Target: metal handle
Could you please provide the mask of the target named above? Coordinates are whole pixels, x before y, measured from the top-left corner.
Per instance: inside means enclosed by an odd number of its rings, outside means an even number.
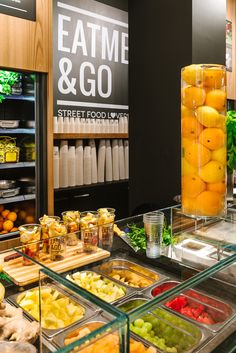
[[[91,195],[89,194],[82,194],[80,195],[75,195],[74,198],[83,198],[88,197]]]

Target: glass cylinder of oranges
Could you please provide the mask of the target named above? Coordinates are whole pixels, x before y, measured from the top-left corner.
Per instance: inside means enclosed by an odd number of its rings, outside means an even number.
[[[182,166],[181,170],[182,184],[181,198],[182,200],[182,212],[187,215],[195,216],[208,217],[220,216],[224,214],[226,207],[226,117],[226,71],[224,66],[211,64],[199,64],[184,67],[181,72],[181,134]]]

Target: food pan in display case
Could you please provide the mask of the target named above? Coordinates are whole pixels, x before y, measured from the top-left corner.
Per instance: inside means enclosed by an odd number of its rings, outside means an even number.
[[[150,298],[146,296],[142,293],[140,292],[138,292],[128,298],[126,298],[117,303],[116,305],[118,309],[126,313],[129,313],[139,307],[143,305],[148,301],[150,301]]]
[[[50,351],[64,353],[72,353],[80,351],[84,352],[93,352],[93,345],[100,340],[100,350],[99,348],[99,344],[96,344],[99,352],[103,352],[103,347],[109,348],[109,353],[115,352],[116,353],[125,353],[128,340],[128,318],[122,313],[114,307],[93,295],[82,288],[67,280],[59,275],[48,269],[45,268],[40,271],[40,287],[44,288],[45,284],[52,283],[58,286],[58,290],[62,290],[71,294],[71,298],[80,302],[83,300],[84,305],[91,305],[94,309],[94,314],[93,316],[66,328],[56,335],[50,338],[44,336],[44,331],[42,328],[40,337],[44,344],[44,347],[41,346],[40,353],[45,353],[45,345]],[[88,330],[84,330],[85,325],[91,323]],[[84,328],[80,336],[78,332],[79,328]],[[42,311],[40,311],[40,322],[42,322]],[[66,337],[70,340],[65,342]],[[74,337],[76,341],[72,342]],[[64,343],[70,343],[65,346]],[[98,325],[94,324],[98,321]],[[116,347],[116,350],[111,350]]]
[[[132,293],[132,289],[119,284],[115,281],[112,280],[104,275],[101,274],[94,271],[79,271],[69,275],[68,274],[66,278],[74,283],[79,286],[83,288],[100,298],[109,303],[113,303],[122,298],[128,296]]]
[[[110,317],[106,314],[105,316],[103,313],[98,316],[93,318],[93,321],[90,320],[65,331],[61,334],[53,338],[53,343],[58,347],[64,347],[63,349],[67,348],[69,344],[73,344],[77,340],[82,337],[92,333],[96,330],[102,327],[109,325]],[[106,352],[113,353],[117,353],[121,352],[119,345],[120,338],[117,330],[112,332],[108,327],[106,334],[101,336],[97,335],[95,343],[93,339],[90,345],[88,345],[83,348],[76,350],[76,352],[87,353],[102,353]],[[129,341],[129,353],[158,353],[154,346],[150,345],[131,334]]]
[[[199,347],[210,338],[210,332],[181,318],[174,314],[170,313],[166,310],[161,308],[157,308],[142,315],[138,315],[135,320],[131,320],[130,329],[134,334],[142,338],[143,340],[152,344],[162,351],[174,353],[193,352],[198,347]]]
[[[97,271],[128,286],[139,290],[150,286],[157,282],[164,280],[166,277],[160,273],[152,270],[144,266],[128,260],[121,258],[117,258],[115,259],[111,259],[96,267]]]
[[[190,290],[184,291],[177,296],[163,303],[169,310],[177,312],[183,316],[188,318],[192,321],[202,325],[215,332],[221,329],[223,325],[227,323],[235,314],[235,307],[221,299],[214,296],[215,295],[209,295],[192,289],[188,289]],[[149,298],[155,297],[162,294],[164,292],[177,286],[181,282],[175,281],[167,281],[158,285],[147,290],[145,293]]]
[[[33,320],[40,321],[43,332],[46,337],[50,338],[62,331],[66,328],[72,326],[78,322],[81,322],[95,315],[97,308],[81,297],[76,298],[68,291],[60,285],[56,285],[52,283],[48,283],[40,287],[36,287],[9,297],[8,301],[13,304],[22,308],[27,317]],[[41,308],[41,321],[40,318],[40,306]]]

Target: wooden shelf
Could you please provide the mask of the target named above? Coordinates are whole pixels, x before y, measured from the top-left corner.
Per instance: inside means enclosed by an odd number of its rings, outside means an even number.
[[[112,139],[118,138],[120,139],[124,138],[128,138],[128,134],[126,133],[54,133],[54,139],[96,139],[102,139],[100,138],[109,139],[109,138]]]

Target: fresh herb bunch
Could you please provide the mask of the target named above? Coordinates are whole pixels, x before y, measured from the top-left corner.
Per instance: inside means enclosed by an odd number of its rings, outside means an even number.
[[[145,250],[146,248],[146,237],[144,227],[138,227],[134,224],[129,224],[131,225],[127,225],[127,227],[125,230],[127,236],[130,240],[131,244],[139,250]],[[165,247],[171,244],[171,225],[168,226],[165,221],[164,227],[163,225],[162,243]]]
[[[166,222],[163,227],[162,241],[163,245],[167,246],[171,244],[172,243],[171,234],[171,225],[167,226]]]
[[[4,99],[4,98],[3,94],[8,95],[12,94],[11,93],[11,88],[15,83],[19,81],[20,75],[19,73],[4,70],[0,70],[0,102],[1,104]]]
[[[227,129],[227,164],[228,170],[231,174],[235,168],[236,170],[236,111],[232,110],[231,110],[227,112],[227,119],[226,123]]]
[[[125,230],[127,237],[129,238],[132,245],[138,249],[136,250],[145,250],[146,248],[146,238],[145,234],[144,227],[138,227],[134,224],[128,224],[126,229]]]

